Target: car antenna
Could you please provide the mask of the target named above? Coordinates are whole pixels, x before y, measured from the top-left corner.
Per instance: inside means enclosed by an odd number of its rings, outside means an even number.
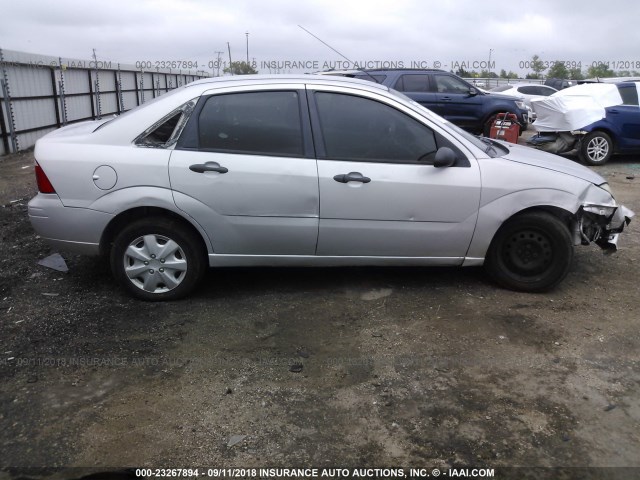
[[[355,65],[355,62],[353,62],[344,55],[331,46],[327,43],[301,25],[298,25],[300,28],[313,37],[342,57],[346,60],[351,64]],[[373,79],[375,83],[380,83],[375,77],[368,72],[360,68],[356,68],[355,70],[359,71],[366,74]]]

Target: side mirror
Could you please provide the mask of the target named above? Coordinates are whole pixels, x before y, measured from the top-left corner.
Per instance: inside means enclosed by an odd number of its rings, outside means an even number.
[[[436,168],[448,167],[453,166],[456,162],[457,158],[455,152],[451,148],[447,147],[440,147],[436,152],[433,164]]]
[[[479,90],[478,89],[474,87],[470,87],[469,92],[468,92],[470,96],[475,96],[479,94]]]

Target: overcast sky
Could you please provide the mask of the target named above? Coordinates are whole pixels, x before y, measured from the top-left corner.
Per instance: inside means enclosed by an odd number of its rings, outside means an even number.
[[[570,1],[548,0],[440,0],[436,2],[425,0],[321,0],[208,1],[202,0],[113,0],[109,2],[0,0],[0,48],[89,60],[95,47],[99,59],[131,64],[142,61],[197,61],[210,71],[219,50],[223,61],[228,61],[227,42],[230,42],[232,60],[245,60],[248,30],[249,57],[261,73],[269,73],[268,66],[287,71],[309,71],[333,66],[345,67],[344,59],[298,26],[303,26],[351,60],[368,67],[394,62],[396,66],[440,67],[448,70],[463,66],[468,70],[481,70],[491,58],[496,73],[503,69],[523,73],[529,71],[525,63],[536,53],[545,61],[561,60],[581,63],[583,70],[596,61],[609,61],[613,70],[640,70],[640,3],[628,0],[592,0]],[[303,68],[287,68],[287,62],[303,62]]]

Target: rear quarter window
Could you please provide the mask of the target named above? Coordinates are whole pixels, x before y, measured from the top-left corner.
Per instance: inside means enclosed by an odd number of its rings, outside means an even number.
[[[638,106],[639,104],[637,88],[633,85],[618,86],[619,91],[623,101],[623,105],[631,105]]]

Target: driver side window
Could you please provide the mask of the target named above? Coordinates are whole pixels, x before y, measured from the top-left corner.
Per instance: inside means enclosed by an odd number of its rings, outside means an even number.
[[[442,93],[461,94],[469,93],[469,86],[460,80],[454,77],[446,75],[434,75],[436,85],[436,89],[438,93]]]
[[[378,162],[417,163],[431,163],[437,148],[436,139],[433,131],[424,125],[405,114],[386,104],[366,98],[344,94],[316,92],[315,97],[327,159]]]

